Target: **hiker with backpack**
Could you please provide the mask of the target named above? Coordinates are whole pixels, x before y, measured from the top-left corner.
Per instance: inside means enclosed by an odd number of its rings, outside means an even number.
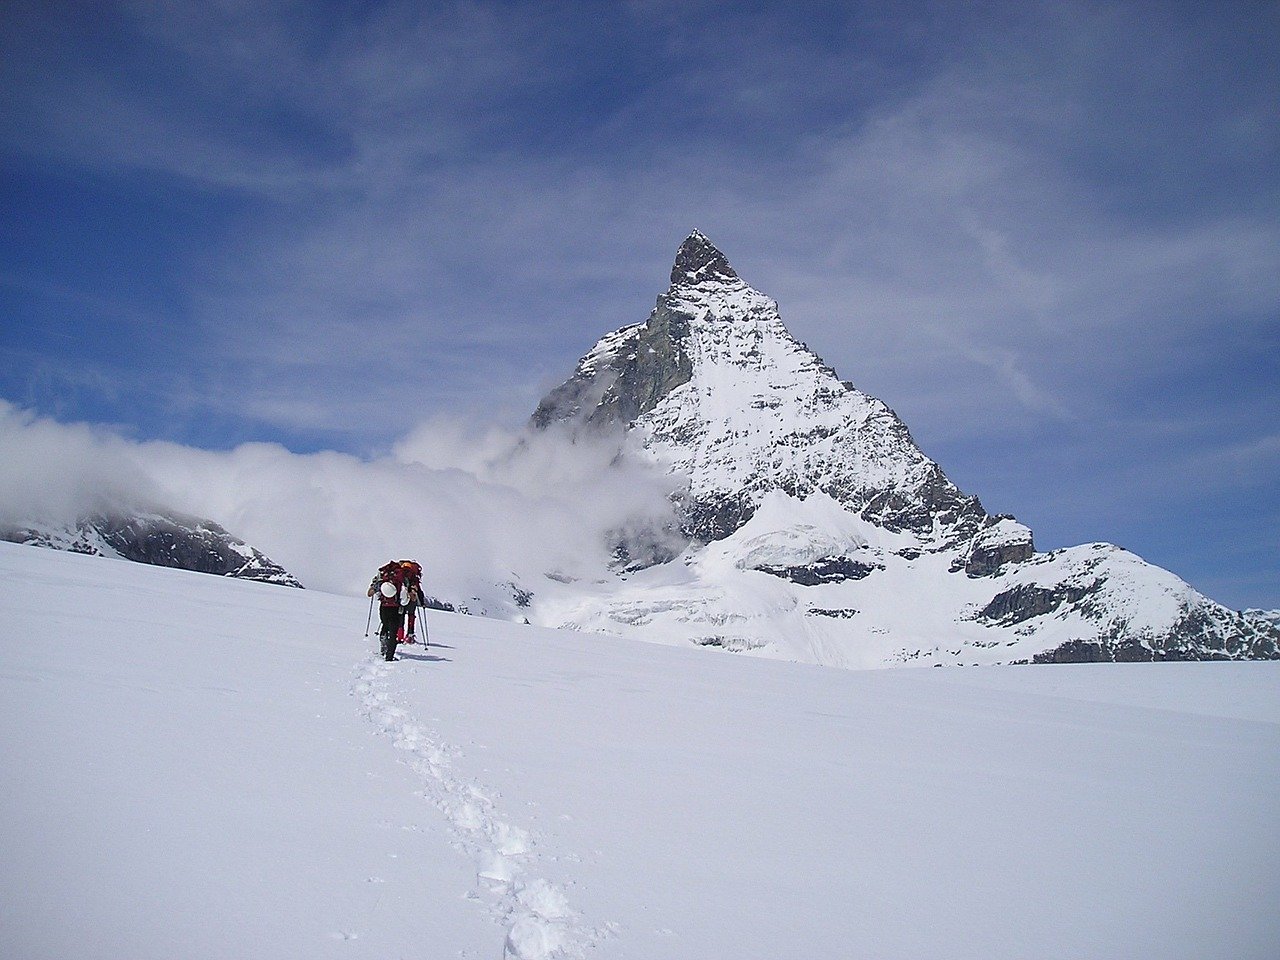
[[[416,610],[422,603],[421,583],[422,567],[414,560],[402,560],[385,563],[375,575],[368,590],[368,597],[379,597],[380,628],[379,632],[381,656],[387,661],[394,661],[398,642],[414,642]],[[405,624],[406,614],[408,619],[408,630],[406,634]]]

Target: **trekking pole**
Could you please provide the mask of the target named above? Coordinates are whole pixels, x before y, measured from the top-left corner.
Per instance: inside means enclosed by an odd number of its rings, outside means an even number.
[[[366,628],[364,636],[368,638],[371,625],[372,612],[375,598],[371,596]]]

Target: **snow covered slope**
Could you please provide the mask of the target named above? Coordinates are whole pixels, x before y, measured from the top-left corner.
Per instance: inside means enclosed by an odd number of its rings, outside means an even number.
[[[1280,892],[1273,792],[1280,769],[1280,665],[1269,663],[1132,664],[854,672],[763,661],[443,614],[432,615],[430,648],[381,665],[363,638],[364,601],[0,543],[0,766],[7,788],[0,793],[0,956],[20,958],[500,958],[605,957],[627,960],[850,957],[903,958],[1271,958],[1280,928],[1271,903]],[[858,548],[855,531],[835,531],[838,546]]]
[[[977,498],[962,493],[915,444],[903,422],[883,402],[858,391],[785,329],[775,302],[747,285],[706,237],[695,231],[678,250],[669,286],[646,321],[606,335],[579,363],[572,377],[545,397],[531,419],[536,428],[558,423],[593,432],[615,430],[640,439],[651,457],[670,471],[689,545],[682,556],[619,545],[620,570],[574,585],[525,583],[536,622],[841,666],[946,663],[1280,658],[1280,626],[1260,614],[1230,612],[1171,574],[1107,543],[1036,554],[1031,531],[1011,517],[988,515]]]

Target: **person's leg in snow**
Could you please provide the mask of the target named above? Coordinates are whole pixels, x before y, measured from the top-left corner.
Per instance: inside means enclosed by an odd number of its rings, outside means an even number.
[[[383,658],[388,661],[394,660],[396,648],[398,643],[397,631],[402,628],[402,615],[398,606],[381,606],[380,611],[381,628],[380,633],[380,647]]]

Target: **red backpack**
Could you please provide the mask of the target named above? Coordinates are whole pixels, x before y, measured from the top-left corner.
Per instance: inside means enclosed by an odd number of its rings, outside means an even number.
[[[400,571],[402,582],[417,591],[420,596],[421,590],[422,566],[415,560],[401,560],[396,563]]]
[[[422,567],[418,562],[411,560],[390,561],[379,568],[376,583],[390,583],[395,586],[397,599],[400,593],[400,587],[406,586],[416,593],[419,601],[421,597],[421,585]],[[383,603],[390,605],[388,598]]]

